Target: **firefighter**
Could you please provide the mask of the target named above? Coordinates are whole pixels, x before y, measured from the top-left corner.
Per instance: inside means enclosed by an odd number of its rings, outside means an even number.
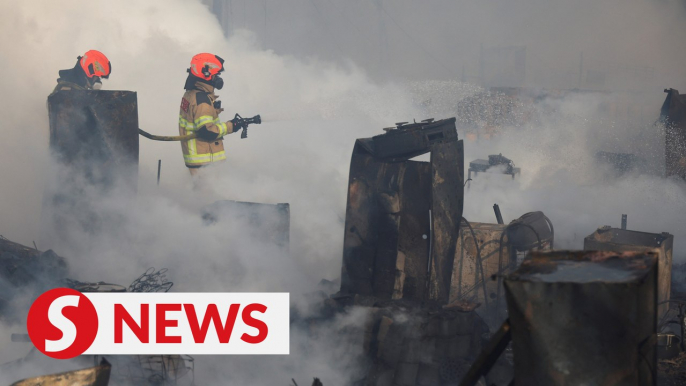
[[[102,84],[101,79],[108,79],[111,72],[111,64],[108,58],[102,52],[95,50],[89,50],[84,55],[77,58],[77,62],[73,68],[59,71],[59,78],[53,93],[60,91],[73,90],[97,90],[101,88]]]
[[[184,87],[186,91],[181,101],[179,117],[179,131],[180,135],[196,133],[197,138],[181,142],[184,161],[192,176],[196,176],[200,168],[226,159],[223,142],[223,137],[240,129],[240,123],[236,119],[224,122],[219,119],[218,114],[223,111],[213,91],[222,89],[224,83],[220,74],[224,69],[224,60],[218,56],[208,53],[196,54],[192,59],[190,67],[187,71],[189,73]]]

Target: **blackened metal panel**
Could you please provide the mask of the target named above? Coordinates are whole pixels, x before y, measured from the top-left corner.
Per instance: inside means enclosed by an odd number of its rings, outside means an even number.
[[[120,183],[122,177],[127,178],[126,183],[131,184],[134,190],[137,183],[137,172],[139,151],[137,103],[137,93],[129,91],[74,91],[59,91],[47,97],[50,119],[50,147],[58,162],[67,165],[75,171],[81,173],[91,184],[108,186],[114,183]]]
[[[429,236],[430,166],[425,162],[385,162],[372,157],[358,140],[353,155],[351,165],[347,205],[341,287],[341,292],[371,295],[383,299],[409,298],[423,301],[426,284],[429,239],[422,239],[423,234]]]
[[[403,261],[398,261],[398,249],[399,213],[398,203],[394,202],[400,195],[399,181],[405,168],[405,164],[384,162],[373,157],[364,146],[362,142],[358,140],[353,151],[350,171],[346,217],[341,285],[342,292],[376,296],[380,298],[391,299],[396,291],[402,290],[401,281],[398,270],[402,270]]]
[[[584,240],[584,250],[618,251],[616,252],[631,251],[640,252],[644,251],[657,250],[659,254],[658,261],[658,302],[665,302],[670,299],[671,289],[673,242],[674,236],[666,232],[660,233],[650,233],[607,227],[598,228],[592,235],[587,236]],[[660,318],[669,311],[669,303],[664,303],[658,307],[658,314]]]
[[[133,209],[138,179],[138,133],[137,94],[130,91],[72,91],[54,92],[48,98],[50,130],[50,148],[53,159],[47,179],[44,195],[40,236],[41,244],[48,244],[55,248],[87,247],[81,234],[95,235],[105,231],[115,238],[126,232],[124,211]],[[115,196],[116,200],[106,201]]]
[[[431,157],[432,179],[432,194],[431,209],[432,219],[431,272],[430,298],[441,303],[447,303],[449,298],[454,256],[463,212],[464,188],[464,156],[463,141],[459,141],[437,144],[432,148]]]
[[[404,260],[402,298],[420,300],[425,300],[429,249],[429,242],[430,228],[429,215],[431,196],[431,174],[430,163],[426,162],[406,161],[401,183],[400,207],[401,211],[398,249],[403,255]]]
[[[457,141],[458,137],[455,126],[456,118],[450,118],[432,122],[424,122],[402,125],[394,129],[388,131],[384,134],[373,137],[370,142],[375,157],[389,161],[403,161],[431,151],[433,147],[438,144]]]
[[[378,222],[376,192],[376,178],[381,165],[368,153],[358,151],[359,145],[357,143],[352,157],[349,178],[346,213],[341,281],[341,291],[345,293],[354,293],[368,295],[373,294],[372,281],[377,239],[378,235],[376,231]]]
[[[376,187],[374,197],[376,204],[377,225],[376,250],[374,258],[373,277],[373,286],[374,296],[383,299],[392,299],[395,291],[401,291],[402,275],[402,261],[398,262],[398,247],[400,218],[401,214],[394,209],[392,203],[387,202],[389,197],[396,197],[401,195],[399,181],[405,170],[405,163],[383,163],[379,165],[375,183]]]
[[[438,243],[438,267],[433,270],[439,272],[439,289],[435,289],[443,303],[447,304],[455,243],[462,213],[463,191],[463,155],[462,142],[458,142],[454,118],[434,122],[430,121],[399,127],[383,135],[356,141],[351,164],[346,215],[341,292],[371,295],[384,299],[403,298],[425,300],[429,297],[426,293],[427,268],[429,257],[429,243]],[[427,151],[438,152],[431,164],[409,161],[408,158]],[[433,225],[440,232],[423,239],[429,232],[429,208],[439,212]]]
[[[657,326],[657,255],[653,253],[579,252],[560,251],[545,253],[533,252],[514,273],[506,277],[505,284],[509,316],[512,332],[515,372],[515,384],[528,385],[655,385],[657,361],[655,346],[655,334]]]

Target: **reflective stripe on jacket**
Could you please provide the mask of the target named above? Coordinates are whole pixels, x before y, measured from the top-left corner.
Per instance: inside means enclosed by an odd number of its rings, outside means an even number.
[[[80,90],[85,90],[87,89],[75,83],[60,79],[57,80],[58,83],[51,94],[49,95],[51,95],[59,91]]]
[[[186,166],[191,167],[206,165],[213,162],[222,161],[226,159],[222,137],[232,132],[234,126],[229,122],[221,122],[218,116],[219,111],[212,106],[217,97],[213,92],[213,87],[201,82],[195,82],[196,89],[186,91],[181,102],[179,117],[179,135],[186,135],[200,130],[203,126],[209,132],[217,134],[217,139],[211,140],[197,138],[186,141],[181,141],[182,150]]]

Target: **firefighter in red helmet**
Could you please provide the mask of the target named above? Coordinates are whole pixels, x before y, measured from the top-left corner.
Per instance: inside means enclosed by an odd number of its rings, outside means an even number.
[[[95,50],[89,50],[84,55],[77,58],[77,62],[73,68],[59,71],[59,76],[58,83],[53,92],[72,90],[85,90],[100,89],[102,85],[101,79],[108,79],[111,72],[111,64],[108,58],[102,52]]]
[[[188,76],[184,87],[186,91],[182,97],[179,116],[179,135],[197,134],[196,138],[181,142],[184,161],[192,176],[196,174],[201,167],[226,159],[223,142],[223,137],[239,129],[240,123],[234,120],[222,122],[217,115],[223,110],[214,91],[223,88],[223,80],[220,75],[224,68],[224,60],[218,56],[208,53],[202,53],[196,55],[192,58]]]

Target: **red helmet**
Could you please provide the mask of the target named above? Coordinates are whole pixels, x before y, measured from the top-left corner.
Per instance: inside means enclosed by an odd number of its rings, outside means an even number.
[[[107,79],[111,72],[111,63],[105,55],[99,51],[95,50],[88,50],[83,56],[79,57],[79,62],[87,77],[91,78],[95,76],[101,77]]]
[[[218,56],[208,53],[201,53],[194,56],[191,61],[190,70],[189,68],[191,74],[199,78],[209,81],[215,75],[225,70],[223,66],[224,60]]]

